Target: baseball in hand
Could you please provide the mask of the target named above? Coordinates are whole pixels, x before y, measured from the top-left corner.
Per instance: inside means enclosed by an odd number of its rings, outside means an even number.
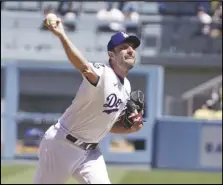
[[[55,14],[51,13],[50,13],[46,15],[46,19],[48,23],[49,24],[53,26],[54,27],[56,27],[57,16]]]

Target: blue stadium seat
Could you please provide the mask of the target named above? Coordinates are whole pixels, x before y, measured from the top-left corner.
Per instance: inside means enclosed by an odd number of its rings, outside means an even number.
[[[160,50],[161,44],[161,26],[158,24],[148,24],[142,28],[142,35],[141,39],[142,43],[141,47],[141,51],[140,51],[143,56],[154,55],[158,54]]]
[[[43,9],[50,6],[54,9],[57,9],[59,4],[59,2],[57,1],[43,1],[42,4],[42,9]]]
[[[4,1],[4,9],[11,10],[16,10],[31,11],[29,10],[34,11],[38,11],[40,7],[39,4],[39,2],[37,1]]]
[[[21,5],[23,10],[39,10],[39,2],[37,1],[23,1],[21,2],[20,0]]]
[[[92,13],[96,13],[100,10],[105,8],[106,6],[105,2],[98,2],[100,1],[96,2],[98,1],[93,2],[89,2],[85,1],[87,2],[83,2],[82,6],[83,10],[83,12]]]
[[[174,25],[169,22],[165,23],[167,22],[163,21],[161,23],[162,29],[161,34],[162,32],[161,37],[161,46],[160,50],[163,52],[167,52],[170,51],[171,48],[173,44],[173,38],[174,40],[173,35],[175,34]]]
[[[178,3],[174,2],[158,2],[159,10],[159,12],[163,15],[173,15],[178,13],[178,8],[179,10],[178,5]]]
[[[159,14],[159,12],[158,3],[156,2],[137,2],[135,3],[139,5],[137,5],[139,8],[139,13],[142,14]]]
[[[173,44],[176,49],[176,52],[184,52],[188,53],[195,52],[194,48],[193,50],[192,48],[194,36],[198,30],[199,29],[199,25],[198,22],[192,22],[187,20],[179,19],[180,25],[179,23],[178,28],[179,29],[175,30],[175,34],[173,35],[175,39],[175,41]]]
[[[4,28],[8,28],[12,29],[15,25],[16,23],[15,19],[14,19],[10,17],[4,16],[5,11],[1,11],[1,28],[3,29]]]
[[[211,38],[211,43],[209,43],[209,48],[210,46],[211,53],[218,54],[222,55],[222,39],[220,38]]]
[[[179,10],[180,14],[185,15],[194,15],[192,16],[196,15],[198,3],[196,2],[178,2]]]
[[[68,36],[74,44],[80,51],[84,53],[88,53],[92,52],[94,46],[95,40],[95,36],[94,32],[86,30],[84,31],[78,31],[74,33],[67,33]]]
[[[4,25],[8,25],[4,28],[8,27],[13,28],[13,27],[16,29],[25,28],[29,29],[28,28],[38,29],[40,26],[43,20],[43,16],[41,12],[22,12],[14,11],[12,12],[2,11],[1,18],[3,27]]]
[[[113,32],[98,32],[96,36],[98,38],[96,39],[95,40],[96,45],[95,43],[95,49],[100,52],[107,52],[107,44],[110,39],[111,35],[112,37]]]
[[[82,30],[88,30],[95,31],[96,29],[97,24],[98,20],[97,21],[96,15],[88,14],[82,13],[84,14],[81,14],[79,18],[77,20],[78,29],[79,31]]]
[[[4,7],[5,9],[9,9],[10,10],[11,9],[16,10],[14,9],[19,9],[21,6],[21,2],[15,1],[5,1],[4,3]]]

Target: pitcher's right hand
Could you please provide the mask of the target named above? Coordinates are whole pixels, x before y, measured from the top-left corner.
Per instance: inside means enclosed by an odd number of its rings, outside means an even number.
[[[56,24],[51,24],[49,23],[53,21],[51,20],[52,21],[47,20],[47,15],[46,18],[44,20],[44,26],[46,26],[52,33],[58,37],[65,35],[65,31],[61,20],[59,17],[56,17],[56,21],[55,19]]]

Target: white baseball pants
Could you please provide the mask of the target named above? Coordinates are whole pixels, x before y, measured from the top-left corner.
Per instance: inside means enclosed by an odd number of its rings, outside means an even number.
[[[111,184],[108,176],[106,167],[104,159],[98,147],[94,150],[88,151],[83,150],[63,138],[64,138],[65,133],[51,126],[47,131],[44,137],[41,142],[39,150],[39,160],[36,173],[34,180],[34,184],[60,184],[65,183],[71,176],[81,184]]]

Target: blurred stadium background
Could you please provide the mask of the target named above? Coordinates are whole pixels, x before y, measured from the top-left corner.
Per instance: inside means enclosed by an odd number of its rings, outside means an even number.
[[[222,184],[222,178],[222,18],[222,6],[220,1],[180,2],[123,2],[48,1],[1,1],[1,163],[1,169],[2,183],[31,183],[37,157],[37,152],[40,139],[44,132],[59,116],[71,102],[81,81],[81,77],[68,62],[62,47],[57,39],[43,27],[42,22],[46,13],[51,12],[57,13],[64,21],[66,32],[71,40],[90,62],[98,62],[107,63],[106,45],[111,35],[116,31],[121,30],[138,35],[141,39],[142,43],[138,51],[137,66],[129,76],[133,89],[142,89],[147,97],[147,111],[145,117],[147,121],[143,130],[138,133],[127,136],[116,136],[111,134],[103,140],[101,146],[105,157],[112,183],[157,183],[166,184],[173,183]],[[72,179],[69,183],[75,183]]]

